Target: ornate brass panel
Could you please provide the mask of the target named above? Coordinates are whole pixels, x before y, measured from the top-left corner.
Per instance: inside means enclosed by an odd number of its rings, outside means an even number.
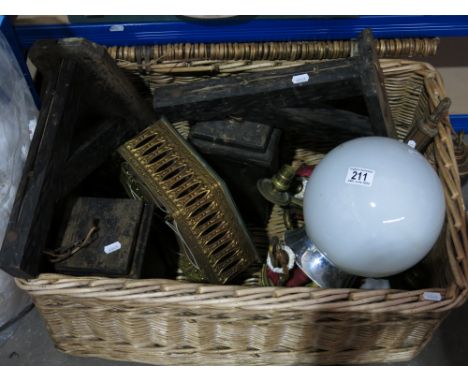
[[[173,229],[178,233],[185,253],[210,282],[225,284],[247,269],[252,262],[258,259],[255,248],[239,214],[224,183],[214,172],[165,119],[161,119],[119,148],[119,152],[128,164],[126,168],[141,186],[139,190],[145,199],[150,200],[167,212],[172,220]]]

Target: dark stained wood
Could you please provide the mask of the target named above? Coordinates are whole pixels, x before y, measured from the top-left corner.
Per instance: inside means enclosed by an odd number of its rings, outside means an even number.
[[[373,135],[374,133],[368,116],[345,110],[332,107],[325,105],[315,104],[308,107],[297,107],[270,109],[261,109],[263,108],[250,109],[247,115],[250,119],[258,122],[262,121],[274,127],[289,131],[295,131],[305,135],[312,135],[320,140],[322,135],[330,135],[326,140],[332,139],[340,134],[345,133],[350,136],[356,137],[360,136]]]
[[[385,90],[384,78],[378,62],[374,39],[370,30],[364,30],[361,35],[358,46],[358,58],[360,61],[360,66],[361,88],[363,92],[363,96],[367,106],[369,118],[376,134],[374,135],[387,136],[393,138],[397,138],[396,132]]]
[[[67,160],[60,177],[60,188],[59,193],[60,197],[64,197],[80,183],[84,179],[94,171],[97,165],[99,165],[114,152],[115,152],[120,145],[132,137],[134,129],[129,127],[129,124],[120,118],[111,118],[95,126],[95,133],[83,142],[73,153]]]
[[[382,75],[370,31],[367,31],[360,36],[358,54],[348,59],[331,60],[285,69],[279,69],[203,80],[183,85],[170,85],[156,90],[153,99],[153,108],[159,116],[164,116],[173,121],[188,120],[193,123],[201,121],[217,120],[235,116],[248,120],[271,124],[277,110],[287,108],[316,108],[316,104],[341,109],[336,105],[360,96],[365,106],[373,135],[396,137],[395,132],[383,85]],[[306,74],[310,79],[300,83],[293,83],[293,77]],[[287,129],[291,126],[287,123],[277,127]],[[262,110],[266,119],[259,119]],[[337,114],[338,119],[330,124],[335,125],[340,121]],[[334,119],[335,115],[330,113],[329,118]]]
[[[56,88],[45,93],[50,98],[45,101],[38,120],[38,125],[28,157],[27,163],[13,207],[0,255],[0,264],[3,270],[15,276],[23,277],[34,274],[40,269],[41,261],[40,251],[48,232],[48,224],[41,223],[51,221],[53,213],[53,206],[56,200],[54,190],[57,166],[67,155],[68,148],[63,137],[70,133],[66,126],[73,126],[68,119],[63,120],[64,116],[62,112],[70,103],[76,101],[77,93],[71,86],[71,78],[70,74],[74,73],[75,65],[67,60],[60,65],[56,78]],[[67,115],[75,117],[76,109],[74,108]]]
[[[245,223],[260,227],[267,226],[271,211],[271,204],[258,191],[256,186],[258,179],[269,178],[275,174],[278,169],[281,131],[264,124],[247,121],[223,120],[221,121],[201,122],[192,126],[188,140],[223,180],[226,184]]]
[[[122,143],[155,120],[155,115],[150,106],[142,100],[128,79],[108,56],[103,48],[82,39],[67,39],[59,41],[40,41],[31,49],[30,57],[44,76],[46,83],[42,108],[38,119],[38,123],[15,200],[0,255],[0,267],[15,277],[35,277],[40,271],[43,260],[42,254],[48,235],[56,204],[62,198],[105,161]]]
[[[179,120],[200,121],[225,118],[232,115],[239,116],[247,116],[250,109],[258,109],[271,110],[288,107],[306,107],[313,103],[347,98],[351,94],[355,95],[360,93],[359,88],[360,78],[358,73],[352,65],[357,59],[349,59],[303,65],[299,68],[279,69],[265,72],[251,73],[223,78],[216,78],[199,81],[185,85],[172,85],[155,90],[153,106],[158,115],[163,115],[171,120]],[[292,81],[293,76],[304,74],[309,75],[309,81],[294,85]],[[338,72],[341,78],[336,78]]]
[[[139,122],[138,125],[146,127],[156,120],[154,113],[142,98],[128,78],[116,64],[108,54],[105,47],[96,44],[82,38],[68,38],[60,40],[40,40],[33,45],[29,53],[30,58],[40,71],[46,73],[53,73],[61,60],[69,59],[86,72],[87,79],[96,91],[91,91],[87,95],[99,110],[107,112],[111,115],[120,115],[126,118],[131,118]]]
[[[343,130],[356,135],[372,135],[372,126],[368,117],[359,114],[344,110],[336,109],[329,107],[317,107],[315,108],[287,108],[279,109],[275,115],[276,116],[281,116],[294,123],[305,126],[313,127],[314,130],[324,127],[323,134],[330,133],[330,128]]]
[[[92,226],[96,225],[98,229],[93,241],[70,257],[55,263],[55,270],[59,273],[76,275],[114,276],[137,278],[141,275],[143,260],[146,252],[153,214],[153,205],[144,205],[144,202],[128,199],[89,198],[85,197],[72,201],[71,212],[63,217],[64,234],[61,238],[61,247],[65,248],[85,238]],[[105,253],[104,247],[115,242],[119,242],[122,248],[110,253]]]

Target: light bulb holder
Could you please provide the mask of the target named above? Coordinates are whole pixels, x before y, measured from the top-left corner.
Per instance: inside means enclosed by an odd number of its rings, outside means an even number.
[[[279,171],[270,179],[266,178],[258,180],[257,184],[257,188],[263,197],[272,203],[284,207],[292,203],[298,206],[302,207],[302,202],[293,197],[289,191],[294,182],[296,171],[291,165],[283,165]]]
[[[274,175],[271,180],[273,185],[278,192],[284,192],[288,191],[291,185],[296,173],[295,169],[289,165],[283,165],[277,174]]]
[[[274,184],[272,180],[267,178],[258,180],[257,184],[257,188],[261,195],[266,199],[272,203],[281,206],[286,206],[290,204],[291,198],[290,194],[287,192],[278,191]]]
[[[287,230],[284,235],[284,242],[295,254],[295,260],[297,265],[314,283],[323,288],[343,288],[352,287],[357,277],[349,274],[340,269],[327,258],[325,254],[320,251],[312,242],[307,235],[304,229]]]

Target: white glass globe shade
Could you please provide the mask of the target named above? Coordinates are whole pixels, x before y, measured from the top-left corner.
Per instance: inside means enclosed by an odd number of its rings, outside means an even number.
[[[444,194],[440,180],[432,167],[420,153],[407,145],[394,139],[381,137],[365,137],[352,140],[340,145],[328,153],[317,166],[311,176],[306,187],[304,199],[304,216],[306,232],[311,240],[324,255],[338,267],[349,273],[366,277],[385,277],[404,271],[417,263],[429,252],[439,236],[444,222],[445,212]]]

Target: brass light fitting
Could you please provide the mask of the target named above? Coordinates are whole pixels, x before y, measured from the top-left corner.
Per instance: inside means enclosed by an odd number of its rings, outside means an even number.
[[[126,186],[136,194],[140,194],[144,199],[152,202],[168,214],[171,228],[176,232],[183,251],[206,279],[211,282],[223,284],[230,281],[243,272],[258,258],[255,248],[225,184],[181,136],[177,132],[167,120],[161,119],[118,149],[119,153],[126,161],[124,179],[135,179],[139,186],[137,190],[131,183]]]
[[[267,178],[261,179],[257,182],[257,188],[264,198],[274,204],[281,206],[286,206],[290,204],[291,200],[291,196],[288,192],[289,188],[290,188],[296,173],[296,170],[292,166],[288,165],[283,165],[277,174],[276,174],[270,179]]]

